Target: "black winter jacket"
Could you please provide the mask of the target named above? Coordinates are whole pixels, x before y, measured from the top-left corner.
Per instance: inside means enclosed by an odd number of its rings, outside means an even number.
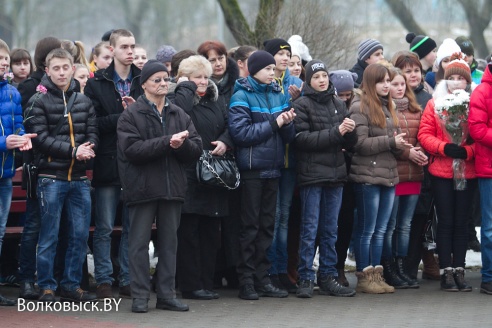
[[[329,90],[322,92],[317,92],[308,85],[304,85],[303,96],[294,101],[293,105],[297,115],[294,121],[296,132],[296,137],[293,145],[296,149],[297,171],[297,179],[299,186],[317,185],[330,186],[340,185],[347,180],[347,172],[345,159],[342,149],[349,149],[357,143],[357,135],[354,130],[342,136],[339,131],[339,127],[348,113],[345,103],[335,96],[335,89],[330,81]]]
[[[145,96],[141,96],[121,114],[117,127],[118,147],[118,164],[124,198],[128,206],[160,200],[184,201],[187,187],[187,181],[185,169],[186,165],[195,162],[202,153],[202,141],[196,130],[190,117],[180,108],[170,103],[164,109],[165,128],[159,117],[146,100]],[[170,140],[173,134],[180,132],[188,129],[189,135],[180,148],[174,150],[170,145]]]
[[[44,76],[40,82],[48,91],[44,94],[39,92],[32,96],[27,105],[24,113],[25,119],[25,126],[27,133],[37,133],[37,137],[33,139],[33,144],[37,153],[41,155],[39,165],[39,175],[51,176],[57,179],[69,181],[82,179],[86,178],[87,164],[72,157],[73,148],[88,141],[95,144],[97,150],[98,134],[95,112],[91,100],[81,93],[77,93],[75,101],[57,135],[51,136],[51,132],[55,129],[60,119],[64,116],[66,109],[65,104],[74,92],[76,85],[73,79],[66,93],[61,91],[51,80],[48,76]]]
[[[113,81],[114,71],[114,61],[107,68],[96,72],[94,78],[89,79],[85,88],[84,92],[93,102],[96,114],[99,131],[100,144],[94,162],[92,185],[95,187],[100,186],[120,186],[120,180],[118,174],[117,158],[116,154],[117,150],[117,137],[116,132],[118,119],[124,110],[121,97]],[[136,99],[144,93],[140,85],[140,70],[136,66],[132,65],[131,70],[132,81],[131,85],[130,96]]]
[[[350,70],[350,72],[356,73],[358,75],[357,79],[354,84],[355,89],[356,88],[359,88],[362,82],[363,78],[363,74],[368,65],[366,62],[359,59],[358,59],[356,64]]]
[[[218,88],[219,94],[218,103],[222,105],[225,109],[229,109],[230,100],[233,94],[236,80],[239,78],[239,69],[234,59],[227,57],[227,65],[226,71],[222,80],[220,81],[214,81]]]
[[[176,103],[180,103],[182,107],[191,118],[202,140],[204,150],[212,150],[216,147],[210,143],[213,141],[223,141],[231,150],[233,147],[233,143],[228,131],[227,117],[228,118],[226,109],[218,101],[219,96],[217,87],[210,79],[206,94],[202,97],[196,96],[196,83],[188,81],[178,83],[175,93],[175,97]],[[182,213],[191,213],[214,217],[228,216],[228,196],[229,192],[224,188],[216,188],[207,186],[199,183],[196,176],[196,161],[187,167],[188,189]]]

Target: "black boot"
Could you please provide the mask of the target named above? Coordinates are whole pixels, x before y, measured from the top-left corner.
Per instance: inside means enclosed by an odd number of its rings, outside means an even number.
[[[382,258],[381,263],[383,267],[383,273],[386,283],[392,286],[396,289],[404,289],[408,288],[408,284],[405,280],[401,279],[397,273],[395,265],[393,261],[393,259],[387,260],[389,259],[383,259]]]
[[[456,284],[458,287],[459,291],[469,292],[472,291],[472,286],[469,285],[466,281],[464,277],[465,272],[464,268],[459,267],[454,269],[454,280]]]
[[[454,276],[454,270],[450,267],[445,269],[444,268],[444,272],[441,276],[441,290],[453,292],[456,292],[460,290],[456,284]]]
[[[396,257],[396,263],[395,261],[397,273],[401,279],[407,282],[408,286],[408,288],[415,288],[413,289],[419,288],[419,284],[417,280],[416,279],[412,279],[406,272],[404,265],[404,258],[402,257]]]

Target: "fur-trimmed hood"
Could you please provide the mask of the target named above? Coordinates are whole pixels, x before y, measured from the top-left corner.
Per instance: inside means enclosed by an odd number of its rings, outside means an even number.
[[[432,95],[433,99],[437,99],[446,95],[450,93],[449,92],[447,86],[447,81],[445,80],[441,80],[436,86]],[[471,94],[471,92],[475,89],[477,85],[473,82],[469,84],[465,90]]]
[[[211,101],[215,102],[217,101],[219,96],[219,92],[216,84],[210,79],[209,79],[206,93],[204,97],[208,97]],[[193,104],[195,105],[199,103],[201,98],[198,94],[195,93],[194,100]]]

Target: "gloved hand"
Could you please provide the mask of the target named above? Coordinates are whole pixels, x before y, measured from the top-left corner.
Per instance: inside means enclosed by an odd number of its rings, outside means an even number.
[[[466,159],[467,157],[467,152],[465,148],[456,144],[452,143],[447,143],[444,147],[444,152],[447,156],[458,159]]]

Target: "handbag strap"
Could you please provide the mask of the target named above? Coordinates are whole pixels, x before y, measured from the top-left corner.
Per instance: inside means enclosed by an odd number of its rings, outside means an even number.
[[[220,176],[205,158],[203,156],[202,160],[203,164],[205,164],[207,168],[216,178],[223,186],[229,190],[232,190],[237,189],[240,183],[240,174],[236,164],[235,161],[232,161],[233,165],[236,175],[236,181],[234,186],[232,187],[228,185],[227,184]]]

